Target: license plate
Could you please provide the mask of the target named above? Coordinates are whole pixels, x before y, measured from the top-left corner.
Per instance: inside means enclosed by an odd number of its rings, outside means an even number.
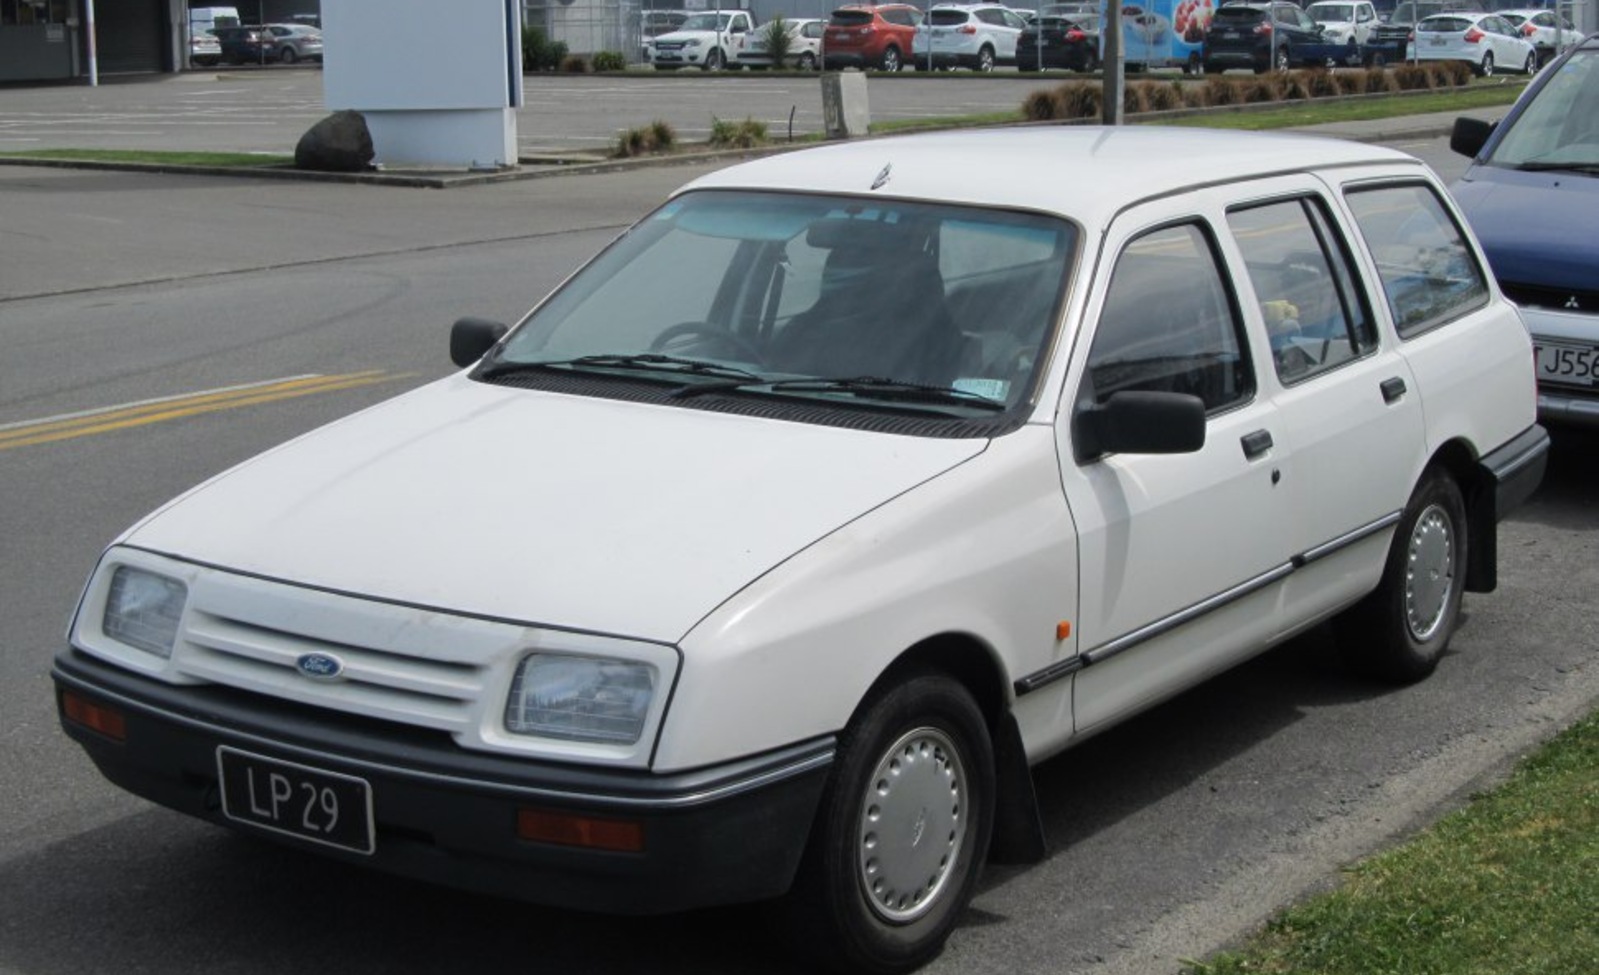
[[[368,855],[375,851],[371,790],[368,782],[357,777],[330,772],[219,746],[217,750],[223,812],[229,819],[319,844]]]
[[[1432,46],[1439,47],[1445,46],[1447,42],[1447,39],[1442,37],[1434,37],[1429,40],[1429,42]]]
[[[1591,386],[1599,383],[1599,350],[1592,346],[1540,344],[1535,347],[1537,379],[1558,383]]]

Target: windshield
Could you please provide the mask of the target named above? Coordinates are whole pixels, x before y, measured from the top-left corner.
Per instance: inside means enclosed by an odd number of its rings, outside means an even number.
[[[731,16],[727,14],[709,13],[703,13],[690,16],[677,29],[683,31],[725,31],[728,26]]]
[[[1585,50],[1573,55],[1549,77],[1503,135],[1488,161],[1492,165],[1511,167],[1570,166],[1574,168],[1599,167],[1599,51]]]
[[[882,380],[946,391],[949,411],[964,417],[1022,403],[1046,354],[1077,235],[1074,227],[1059,218],[970,207],[777,193],[702,191],[679,196],[639,223],[527,317],[480,373],[480,378],[547,370],[576,370],[618,383],[677,384],[676,396],[704,401],[691,387],[713,383],[713,393],[745,397],[836,397],[872,409],[857,387],[844,394],[811,380]]]
[[[1332,4],[1319,3],[1309,6],[1308,13],[1316,23],[1348,23],[1353,22],[1354,18],[1353,6],[1348,4]]]

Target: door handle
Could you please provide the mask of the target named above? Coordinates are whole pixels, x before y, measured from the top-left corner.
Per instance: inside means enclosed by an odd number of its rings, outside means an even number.
[[[1393,377],[1382,381],[1380,387],[1385,403],[1391,404],[1402,398],[1407,391],[1407,385],[1401,377]]]
[[[1252,460],[1266,453],[1273,445],[1273,440],[1269,432],[1263,429],[1252,432],[1241,437],[1241,442],[1246,460]]]

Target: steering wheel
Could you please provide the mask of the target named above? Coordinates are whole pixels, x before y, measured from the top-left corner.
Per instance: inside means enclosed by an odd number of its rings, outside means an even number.
[[[763,363],[763,353],[750,341],[725,328],[697,321],[686,321],[666,328],[650,344],[649,351],[665,353],[675,343],[680,349],[689,347],[692,343],[684,341],[690,339],[700,340],[709,347],[733,352],[740,360],[759,364]]]

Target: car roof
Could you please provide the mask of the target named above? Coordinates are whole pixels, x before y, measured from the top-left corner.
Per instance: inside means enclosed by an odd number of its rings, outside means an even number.
[[[1318,136],[1150,126],[1107,127],[1048,125],[916,134],[836,144],[749,161],[696,179],[683,190],[712,188],[793,191],[885,196],[1053,212],[1095,227],[1105,226],[1117,210],[1134,201],[1183,192],[1196,186],[1360,163],[1423,165],[1412,156],[1384,147]]]

